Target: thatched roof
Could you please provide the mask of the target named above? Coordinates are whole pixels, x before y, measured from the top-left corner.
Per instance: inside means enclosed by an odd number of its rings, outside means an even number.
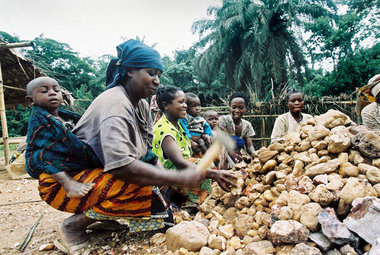
[[[25,89],[28,82],[37,77],[45,75],[42,72],[35,68],[31,62],[23,58],[16,50],[3,47],[1,46],[5,44],[0,41],[0,59],[1,68],[4,88],[4,95],[6,107],[7,110],[11,109],[15,109],[18,105],[22,105],[26,106],[25,98],[26,94],[26,90]]]
[[[27,60],[23,57],[15,50],[11,48],[7,48],[5,43],[0,40],[0,60],[2,75],[4,90],[4,95],[6,107],[7,111],[8,110],[16,109],[18,105],[27,106],[25,99],[26,93],[26,85],[33,79],[42,76],[46,75],[41,71],[36,68],[31,61]],[[66,105],[72,106],[74,103],[74,99],[71,95],[71,93],[63,88],[63,98]]]

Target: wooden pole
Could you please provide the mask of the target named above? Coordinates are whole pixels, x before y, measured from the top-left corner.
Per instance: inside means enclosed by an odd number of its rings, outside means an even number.
[[[8,136],[8,132],[6,116],[5,109],[5,102],[4,95],[3,80],[2,75],[1,62],[0,64],[0,116],[2,129],[3,141],[4,145],[4,149],[5,165],[7,165],[9,163],[10,159],[10,152]]]

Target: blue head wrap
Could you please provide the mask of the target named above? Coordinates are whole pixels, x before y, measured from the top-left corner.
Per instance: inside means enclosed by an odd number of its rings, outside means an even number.
[[[126,73],[127,67],[138,68],[152,68],[160,70],[162,73],[163,69],[163,66],[160,55],[156,50],[139,41],[131,39],[115,47],[117,48],[117,58],[113,58],[110,63],[107,70],[106,75],[106,81],[107,89],[111,88],[120,83],[124,80]]]

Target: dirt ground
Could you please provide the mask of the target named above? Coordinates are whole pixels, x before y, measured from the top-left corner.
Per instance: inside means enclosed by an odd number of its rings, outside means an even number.
[[[0,166],[0,254],[21,254],[18,249],[28,234],[31,228],[42,214],[42,217],[28,245],[22,254],[63,254],[57,248],[47,251],[39,251],[40,245],[53,244],[57,237],[56,230],[58,223],[72,214],[57,211],[46,204],[39,198],[37,187],[37,180],[31,179],[12,180],[4,169]],[[147,232],[132,234],[123,230],[116,232],[104,231],[90,233],[90,240],[91,248],[85,253],[90,254],[166,254],[165,246],[149,247],[149,239],[158,232]]]

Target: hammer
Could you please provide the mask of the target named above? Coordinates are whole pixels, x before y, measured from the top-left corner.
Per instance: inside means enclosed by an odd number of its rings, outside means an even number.
[[[232,150],[235,148],[235,144],[233,140],[228,133],[225,132],[219,129],[218,129],[214,132],[216,133],[214,141],[207,151],[206,151],[204,155],[197,166],[197,170],[201,172],[201,173],[205,173],[206,171],[210,166],[212,162],[214,162],[222,148],[222,146],[225,146],[228,151]]]

